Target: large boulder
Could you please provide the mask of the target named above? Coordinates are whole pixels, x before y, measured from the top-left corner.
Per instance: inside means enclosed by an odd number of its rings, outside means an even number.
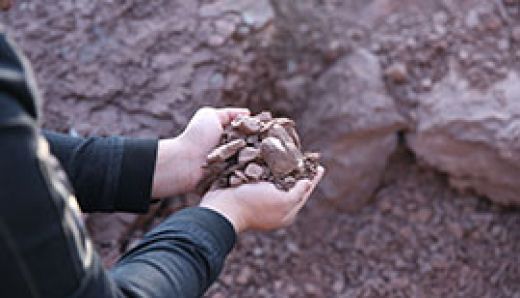
[[[368,51],[361,49],[343,58],[321,76],[316,85],[315,99],[299,121],[309,148],[321,151],[324,163],[328,171],[319,188],[327,200],[343,210],[354,211],[365,205],[379,184],[391,153],[397,148],[397,132],[404,127],[404,120],[398,113],[393,101],[386,92],[378,59]]]
[[[484,90],[472,89],[467,82],[455,71],[451,71],[450,75],[435,85],[431,91],[420,98],[417,114],[417,129],[406,138],[410,146],[417,156],[432,166],[448,174],[451,184],[459,189],[471,189],[499,203],[520,205],[520,78],[518,72],[510,72],[507,77]]]

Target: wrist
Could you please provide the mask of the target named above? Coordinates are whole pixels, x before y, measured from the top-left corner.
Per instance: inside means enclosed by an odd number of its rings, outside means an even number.
[[[178,136],[177,138],[165,139],[160,140],[158,144],[157,157],[152,188],[152,198],[162,198],[177,195],[189,191],[191,183],[191,173],[193,173],[193,169],[189,168],[194,164],[189,162],[189,157]]]
[[[230,200],[226,200],[226,198],[221,198],[209,199],[203,198],[199,206],[203,208],[209,209],[219,214],[225,218],[230,222],[234,229],[237,235],[247,230],[247,225],[243,217],[238,209],[238,205],[230,203]]]

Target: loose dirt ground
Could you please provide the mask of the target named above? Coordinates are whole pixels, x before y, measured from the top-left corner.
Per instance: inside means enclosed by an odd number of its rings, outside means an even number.
[[[277,16],[270,22],[279,29],[272,43],[262,46],[270,29],[251,30],[242,26],[228,38],[229,28],[238,23],[236,14],[215,15],[200,11],[201,6],[220,1],[122,1],[39,1],[18,1],[16,9],[2,16],[2,21],[32,61],[45,99],[45,127],[75,134],[123,134],[133,136],[170,136],[178,133],[194,111],[202,105],[244,104],[258,111],[267,108],[296,119],[305,108],[308,94],[312,94],[312,82],[340,57],[357,48],[365,48],[377,53],[384,68],[389,67],[388,91],[401,105],[403,115],[410,118],[417,96],[445,75],[451,59],[465,63],[464,73],[474,86],[482,88],[503,77],[509,68],[518,68],[520,64],[520,3],[515,0],[482,1],[474,0],[452,1],[375,0],[369,1],[272,1]],[[443,175],[422,167],[404,148],[393,157],[384,182],[370,205],[355,213],[341,213],[323,202],[318,192],[293,227],[269,234],[250,233],[242,236],[217,282],[206,294],[210,297],[520,297],[520,210],[500,207],[471,194],[460,194],[450,189]],[[131,215],[95,216],[87,218],[98,248],[108,266],[112,264],[121,251],[138,239],[141,227],[155,224],[159,219],[153,216],[137,219]],[[153,210],[160,217],[194,201],[190,198],[174,198]],[[399,84],[400,63],[406,66],[407,84]],[[252,17],[260,23],[268,15],[259,3],[261,13]]]

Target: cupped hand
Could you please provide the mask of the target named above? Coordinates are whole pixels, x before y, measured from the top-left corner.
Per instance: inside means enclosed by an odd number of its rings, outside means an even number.
[[[287,226],[294,221],[298,213],[305,204],[324,174],[324,168],[319,167],[318,172],[312,181],[306,180],[301,180],[288,192],[278,190],[272,183],[262,182],[254,184],[246,184],[239,187],[212,191],[206,194],[201,201],[200,206],[206,208],[213,210],[220,214],[229,220],[237,233],[247,230],[271,230]]]
[[[206,162],[207,155],[218,145],[225,126],[229,125],[238,115],[250,115],[249,109],[235,108],[226,108],[218,109],[207,107],[198,110],[192,118],[182,134],[175,138],[159,140],[158,153],[152,189],[152,197],[159,198],[176,195],[182,193],[193,191],[204,175],[203,168]]]

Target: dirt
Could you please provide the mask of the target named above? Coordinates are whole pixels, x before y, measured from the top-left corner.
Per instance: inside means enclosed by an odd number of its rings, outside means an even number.
[[[520,259],[518,252],[520,248],[519,215],[517,210],[501,208],[471,194],[459,194],[449,189],[445,178],[437,173],[420,167],[409,153],[403,150],[394,156],[383,185],[371,205],[354,214],[341,213],[316,198],[306,207],[294,226],[284,230],[268,234],[250,233],[243,236],[231,256],[219,280],[209,291],[207,297],[519,297]]]
[[[270,112],[263,112],[254,116],[240,116],[231,123],[224,131],[219,146],[208,155],[206,169],[208,173],[200,184],[199,189],[203,193],[209,189],[236,187],[244,184],[265,181],[274,183],[277,188],[287,191],[293,187],[299,179],[313,179],[316,174],[319,163],[319,153],[303,153],[300,138],[297,133],[294,120],[286,118],[273,118]]]
[[[520,4],[517,0],[497,1],[478,0],[436,1],[403,0],[339,1],[327,0],[271,1],[276,18],[269,20],[270,10],[256,17],[258,25],[248,25],[234,13],[213,14],[205,8],[220,1],[77,1],[57,0],[51,5],[42,0],[16,2],[14,10],[2,16],[2,21],[32,61],[44,97],[45,127],[73,134],[88,135],[124,134],[131,136],[171,136],[179,132],[197,108],[206,105],[220,106],[226,104],[248,106],[256,112],[269,108],[276,116],[290,117],[299,123],[309,94],[317,101],[320,94],[313,94],[313,82],[336,61],[356,48],[365,48],[377,54],[387,73],[387,91],[403,107],[402,114],[412,120],[417,97],[446,75],[450,63],[455,60],[463,64],[462,72],[475,87],[482,88],[502,78],[507,71],[520,66]],[[319,192],[304,209],[298,221],[290,228],[271,233],[249,233],[242,235],[217,282],[207,293],[207,297],[520,297],[520,210],[501,207],[471,193],[458,193],[450,189],[443,175],[422,166],[405,150],[394,156],[384,183],[368,206],[355,213],[339,212],[321,200]],[[121,253],[136,243],[143,232],[180,208],[197,203],[197,198],[193,195],[163,200],[144,216],[121,214],[88,216],[87,222],[97,248],[107,266],[113,264]],[[250,151],[241,154],[246,161],[257,153]],[[248,171],[251,176],[259,175],[258,167]],[[274,34],[270,24],[279,28]]]

